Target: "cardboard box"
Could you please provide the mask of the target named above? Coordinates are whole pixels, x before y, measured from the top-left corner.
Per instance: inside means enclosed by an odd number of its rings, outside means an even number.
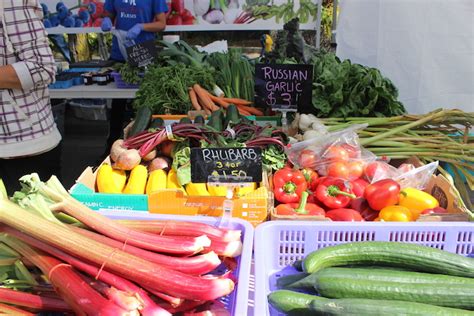
[[[97,172],[91,167],[87,167],[82,173],[76,181],[76,184],[69,190],[72,196],[89,207],[94,210],[116,210],[139,211],[162,214],[181,215],[191,215],[222,216],[225,197],[209,196],[184,196],[180,190],[168,189],[157,191],[150,195],[118,194],[113,194],[95,193],[95,186]],[[263,185],[253,192],[243,197],[232,199],[233,207],[232,216],[249,221],[252,225],[256,226],[267,219],[270,209],[273,208],[273,194],[268,188],[268,177],[264,176],[264,181]],[[107,162],[110,163],[110,159],[106,159],[103,163]]]
[[[429,221],[474,221],[474,214],[466,208],[458,191],[443,175],[433,175],[424,191],[432,195],[438,200],[441,207],[445,208],[448,212],[448,214],[438,215],[423,215],[417,220],[418,222]],[[323,221],[331,221],[330,219],[320,216],[287,216],[277,215],[275,212],[275,208],[272,208],[271,213],[271,220],[300,220]],[[409,159],[403,162],[414,164],[416,166],[420,166],[423,164],[415,157]],[[400,164],[401,162],[394,162],[394,166]]]

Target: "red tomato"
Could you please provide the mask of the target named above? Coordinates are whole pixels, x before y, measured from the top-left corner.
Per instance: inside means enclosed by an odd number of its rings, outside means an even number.
[[[334,209],[327,212],[326,213],[326,217],[329,218],[333,221],[364,221],[364,220],[360,213],[355,210],[346,208],[341,208],[337,209]]]
[[[324,154],[324,158],[327,159],[335,161],[347,161],[349,157],[349,152],[341,145],[336,145],[328,147]]]
[[[309,149],[304,149],[300,154],[300,156],[298,160],[301,168],[314,168],[318,160],[318,156],[317,155],[314,151]]]
[[[348,162],[347,164],[349,175],[348,177],[350,180],[357,179],[363,176],[364,170],[364,165],[362,161],[351,161],[353,162]]]
[[[374,177],[377,172],[386,172],[389,170],[389,166],[387,163],[379,161],[375,161],[373,162],[368,164],[365,168],[364,173],[367,180],[371,181]]]
[[[348,153],[349,158],[360,158],[360,149],[356,146],[351,145],[346,143],[341,145]]]
[[[330,177],[348,179],[350,171],[346,162],[338,161],[337,161],[330,164],[327,169],[327,176]]]
[[[398,167],[398,171],[399,170],[404,173],[408,172],[416,168],[413,164],[407,164],[405,163],[401,165]]]

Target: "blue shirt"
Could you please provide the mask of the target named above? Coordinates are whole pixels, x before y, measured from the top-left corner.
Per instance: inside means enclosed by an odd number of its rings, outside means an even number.
[[[127,31],[137,24],[152,23],[156,14],[167,12],[168,9],[166,4],[166,0],[106,0],[104,9],[115,16],[115,28],[119,30]],[[114,35],[110,59],[121,61],[125,61],[125,60],[120,51],[117,39],[116,39]],[[135,40],[135,44],[154,39],[155,35],[154,33],[142,31],[139,36]]]

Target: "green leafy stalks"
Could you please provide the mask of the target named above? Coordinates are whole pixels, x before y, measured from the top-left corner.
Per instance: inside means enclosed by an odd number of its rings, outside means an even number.
[[[141,68],[135,67],[130,66],[127,62],[119,68],[119,72],[121,76],[122,80],[128,84],[139,84],[141,83],[143,79],[143,74],[142,76],[143,71]]]

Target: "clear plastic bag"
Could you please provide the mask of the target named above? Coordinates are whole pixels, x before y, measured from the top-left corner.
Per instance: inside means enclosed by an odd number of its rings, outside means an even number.
[[[409,172],[404,172],[394,178],[400,185],[402,189],[410,187],[411,188],[415,188],[421,190],[425,189],[430,179],[438,167],[439,163],[440,162],[436,161],[426,165],[407,171]]]
[[[117,39],[120,51],[126,62],[128,59],[128,55],[126,49],[128,47],[135,45],[135,41],[131,41],[126,38],[127,34],[127,31],[119,30],[116,29],[112,30],[112,33]]]

